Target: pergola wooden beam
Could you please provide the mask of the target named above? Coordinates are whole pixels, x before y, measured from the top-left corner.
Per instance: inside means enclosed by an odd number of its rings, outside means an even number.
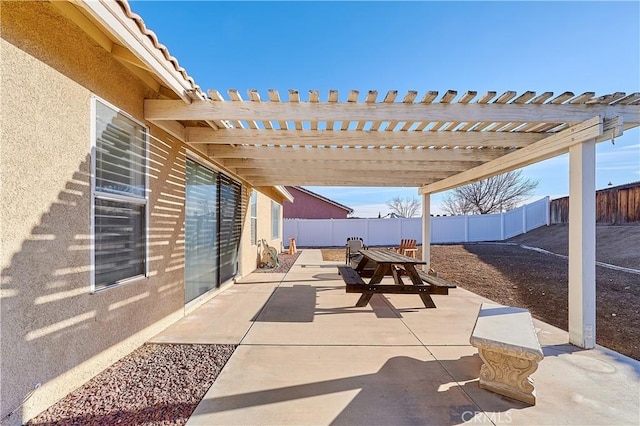
[[[363,171],[378,170],[392,171],[397,172],[398,170],[407,171],[442,171],[459,172],[482,164],[482,162],[428,161],[412,161],[408,160],[396,161],[365,161],[355,162],[348,160],[305,160],[253,159],[244,158],[242,159],[226,159],[221,161],[225,167],[230,168],[242,173],[247,169],[268,169],[291,170],[295,168],[328,172],[335,170]]]
[[[254,186],[270,186],[275,185],[298,186],[339,186],[378,187],[382,186],[389,187],[409,187],[416,188],[434,181],[424,180],[419,180],[413,181],[400,178],[383,178],[359,179],[355,180],[334,178],[330,176],[318,176],[314,178],[289,177],[285,175],[274,177],[262,177],[249,180],[249,183]]]
[[[151,123],[155,125],[169,134],[181,141],[184,142],[186,141],[186,136],[185,129],[179,122],[175,121],[170,121],[151,121]]]
[[[440,181],[426,186],[419,189],[420,194],[436,193],[457,187],[471,182],[480,180],[526,166],[567,152],[571,146],[592,139],[596,139],[611,131],[613,136],[618,136],[622,126],[620,119],[607,120],[606,125],[602,117],[597,116],[571,127],[522,149],[505,155],[499,158]]]
[[[198,101],[187,104],[179,101],[147,99],[144,105],[144,114],[146,120],[248,120],[271,121],[410,121],[475,122],[578,123],[598,115],[608,119],[618,115],[627,123],[640,123],[640,116],[637,105],[580,104],[506,104],[490,103],[486,104],[472,103],[387,103],[271,102],[254,102],[248,101],[228,102]]]
[[[316,170],[293,169],[287,170],[274,169],[270,170],[260,169],[244,169],[241,175],[248,181],[261,177],[268,178],[277,177],[283,175],[293,178],[314,178],[321,176],[341,179],[356,182],[360,180],[358,174],[348,170],[335,170],[323,172]],[[411,181],[433,181],[450,176],[456,172],[433,172],[426,170],[424,171],[414,171],[410,172],[406,171],[401,171],[402,177]],[[389,171],[385,170],[381,171],[375,170],[371,170],[360,175],[365,179],[376,178],[385,179],[389,179]]]
[[[339,160],[366,161],[379,160],[384,161],[403,160],[426,161],[488,161],[499,157],[510,151],[503,149],[485,149],[481,150],[473,149],[368,149],[346,148],[307,148],[251,146],[239,146],[235,147],[210,145],[207,151],[208,155],[217,158],[250,158],[300,160]]]
[[[441,147],[445,146],[498,147],[523,147],[546,137],[545,133],[525,133],[521,134],[505,132],[438,132],[396,131],[392,132],[370,131],[331,131],[289,130],[213,129],[201,127],[187,127],[186,132],[187,142],[194,144],[249,144],[302,145],[377,146],[432,146]]]

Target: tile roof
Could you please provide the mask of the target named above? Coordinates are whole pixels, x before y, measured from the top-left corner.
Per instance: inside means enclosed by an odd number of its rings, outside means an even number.
[[[169,53],[169,51],[167,47],[159,42],[157,35],[151,30],[147,28],[145,23],[141,16],[133,12],[127,0],[117,0],[118,3],[127,17],[133,21],[139,29],[142,34],[150,39],[154,47],[160,51],[165,60],[172,64],[173,68],[188,82],[193,90],[200,98],[204,98],[205,96],[200,87],[196,84],[194,79],[190,76],[188,74],[185,68],[181,67],[177,59]]]

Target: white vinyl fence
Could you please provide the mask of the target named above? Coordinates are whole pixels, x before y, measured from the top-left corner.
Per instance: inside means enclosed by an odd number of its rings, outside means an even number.
[[[344,246],[348,237],[362,237],[367,246],[379,246],[398,245],[401,239],[415,239],[422,245],[422,218],[406,218],[386,219],[284,219],[283,244],[288,245],[291,238],[295,238],[297,247],[329,247]],[[431,244],[504,240],[542,226],[549,224],[549,197],[544,198],[505,213],[483,215],[431,217]]]

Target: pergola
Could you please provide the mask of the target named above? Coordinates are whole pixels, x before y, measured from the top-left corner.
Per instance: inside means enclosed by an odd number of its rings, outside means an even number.
[[[571,343],[587,349],[595,345],[595,143],[620,136],[625,130],[640,125],[640,93],[616,93],[600,96],[592,92],[576,95],[566,92],[554,97],[552,92],[541,93],[489,92],[483,95],[470,91],[460,95],[456,91],[419,93],[411,90],[400,99],[396,91],[390,91],[379,101],[377,91],[369,91],[361,100],[359,92],[351,90],[341,102],[338,91],[332,91],[322,100],[319,92],[312,90],[304,101],[297,90],[290,90],[286,102],[275,89],[268,92],[268,101],[263,101],[257,90],[250,90],[245,101],[237,90],[229,90],[227,100],[217,91],[203,92],[125,0],[113,2],[51,2],[66,16],[82,28],[103,48],[144,83],[151,90],[144,106],[144,117],[195,150],[248,186],[260,189],[265,194],[281,198],[280,185],[408,186],[418,188],[423,197],[423,257],[429,262],[430,220],[430,194],[502,173],[569,152],[570,198],[569,251],[569,334]]]
[[[322,102],[318,91],[309,91],[307,100],[302,100],[298,91],[291,89],[285,102],[275,90],[268,91],[268,101],[263,101],[257,90],[250,90],[245,101],[237,90],[229,90],[227,100],[218,91],[209,91],[208,96],[193,90],[189,100],[145,100],[145,118],[208,155],[211,161],[232,172],[251,187],[267,187],[280,185],[389,186],[417,187],[423,198],[423,259],[429,263],[430,220],[430,194],[506,172],[568,152],[570,157],[569,285],[569,342],[586,349],[595,346],[595,143],[619,137],[627,129],[640,125],[640,93],[615,93],[602,96],[589,92],[578,95],[566,92],[554,97],[552,93],[489,92],[480,96],[472,90],[461,95],[451,89],[442,95],[432,90],[419,97],[419,92],[409,90],[400,101],[397,91],[390,91],[378,102],[378,91],[369,91],[361,101],[359,91],[350,91],[341,103],[338,91],[330,91]]]
[[[489,175],[524,166],[565,152],[580,139],[609,139],[620,135],[624,129],[638,125],[640,94],[627,95],[620,93],[597,97],[592,92],[576,96],[568,92],[555,97],[549,91],[537,96],[533,91],[518,95],[514,92],[490,92],[478,97],[476,92],[466,92],[454,102],[458,92],[449,90],[441,96],[431,90],[418,99],[418,92],[410,91],[398,102],[398,91],[390,91],[378,102],[378,91],[369,91],[360,102],[359,92],[351,90],[346,96],[346,102],[339,102],[339,91],[331,91],[322,103],[318,91],[309,91],[307,101],[302,101],[298,91],[289,90],[288,101],[283,101],[277,91],[269,90],[268,101],[263,101],[256,90],[249,91],[246,102],[236,90],[229,90],[227,101],[219,92],[211,90],[208,98],[196,97],[189,103],[176,100],[148,100],[145,105],[146,118],[171,131],[179,138],[207,153],[216,161],[254,186],[289,185],[401,186],[424,187],[423,193],[437,192]]]

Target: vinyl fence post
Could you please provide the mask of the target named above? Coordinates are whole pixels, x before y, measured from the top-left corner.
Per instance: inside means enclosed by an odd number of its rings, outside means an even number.
[[[370,226],[369,228],[370,220],[372,219],[368,218],[366,219],[365,220],[365,244],[370,245],[371,243],[369,232]]]
[[[299,239],[300,231],[300,221],[301,220],[297,219],[295,220],[296,238],[296,239],[299,243],[300,241],[300,237]]]
[[[332,247],[337,245],[335,240],[334,229],[334,219],[332,218],[330,218],[330,238]]]
[[[423,271],[428,272],[430,268],[430,257],[431,235],[431,227],[430,204],[430,194],[423,194],[422,201],[422,216],[421,221],[422,225],[421,229],[422,245],[422,260],[427,263],[423,266]]]
[[[546,226],[549,226],[550,224],[550,207],[551,205],[550,198],[548,195],[546,198]]]
[[[522,208],[523,208],[522,212],[522,233],[526,233],[527,232],[526,223],[526,205],[523,205]]]
[[[470,216],[466,215],[464,217],[464,242],[469,242],[469,217]]]

